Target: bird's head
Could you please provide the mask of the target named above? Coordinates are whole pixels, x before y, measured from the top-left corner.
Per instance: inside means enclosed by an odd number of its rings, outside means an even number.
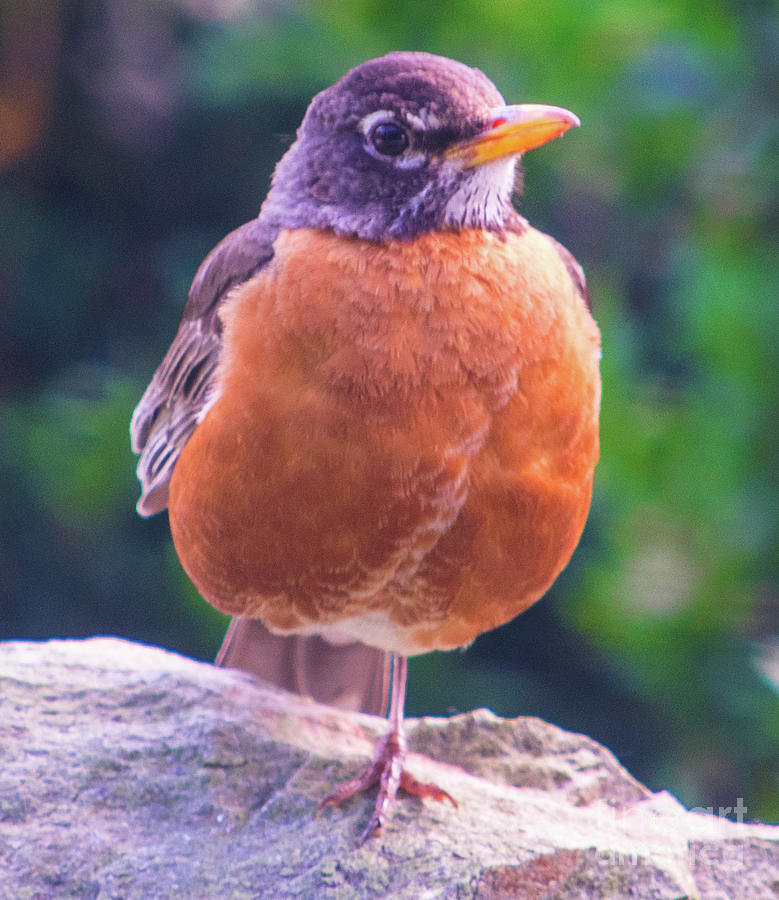
[[[362,63],[312,100],[294,143],[277,166],[262,214],[281,228],[318,227],[368,239],[403,238],[438,229],[479,228],[502,231],[510,213],[517,160],[522,153],[555,138],[580,121],[564,108],[526,104],[507,107],[499,91],[482,72],[450,59],[419,52],[396,52]]]

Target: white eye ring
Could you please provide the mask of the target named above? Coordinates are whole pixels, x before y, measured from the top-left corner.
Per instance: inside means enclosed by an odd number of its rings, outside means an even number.
[[[389,162],[396,167],[402,169],[411,169],[420,167],[425,161],[426,157],[422,152],[411,149],[411,138],[410,133],[412,129],[398,121],[397,115],[391,110],[376,110],[363,117],[358,124],[358,130],[363,134],[365,150],[372,156],[385,162]],[[397,156],[382,154],[374,145],[371,139],[373,129],[383,122],[393,123],[404,129],[409,136],[409,146]]]

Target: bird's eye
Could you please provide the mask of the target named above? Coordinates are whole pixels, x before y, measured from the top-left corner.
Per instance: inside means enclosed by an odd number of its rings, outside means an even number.
[[[383,121],[376,124],[370,131],[368,138],[377,152],[385,156],[393,157],[398,156],[406,150],[409,144],[408,132],[394,121]]]

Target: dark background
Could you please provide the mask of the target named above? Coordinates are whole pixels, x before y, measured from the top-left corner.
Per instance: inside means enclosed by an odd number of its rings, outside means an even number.
[[[575,558],[546,599],[510,625],[481,637],[467,653],[435,654],[412,661],[408,712],[439,714],[484,705],[503,715],[534,714],[607,743],[630,770],[654,789],[670,788],[689,806],[734,806],[742,796],[750,818],[779,819],[779,654],[776,575],[777,475],[776,95],[779,22],[774,3],[612,0],[497,3],[295,0],[18,1],[0,7],[0,638],[26,638],[113,633],[211,659],[225,622],[199,599],[178,567],[164,515],[144,522],[133,512],[137,493],[127,432],[131,412],[174,333],[190,279],[203,256],[226,232],[257,214],[274,163],[289,143],[311,96],[361,60],[398,48],[435,51],[483,68],[509,100],[565,105],[581,116],[583,128],[527,156],[524,214],[568,245],[585,267],[604,341],[602,451],[591,518]]]

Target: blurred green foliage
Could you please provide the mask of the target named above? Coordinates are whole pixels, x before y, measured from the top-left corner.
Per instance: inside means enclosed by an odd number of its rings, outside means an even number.
[[[204,253],[227,231],[256,214],[273,170],[313,93],[365,58],[403,47],[441,53],[483,68],[509,99],[566,105],[582,117],[583,129],[527,157],[523,213],[564,242],[585,265],[604,342],[602,453],[590,523],[575,558],[547,598],[515,622],[481,638],[466,654],[434,654],[412,662],[409,709],[418,715],[487,704],[503,715],[536,714],[608,743],[631,770],[655,789],[668,787],[690,806],[733,806],[743,796],[750,817],[779,818],[779,735],[776,555],[777,499],[777,86],[779,19],[773,3],[619,0],[524,2],[333,0],[186,0],[39,1],[0,8],[0,637],[41,637],[112,632],[209,658],[218,646],[224,620],[199,599],[177,566],[164,517],[142,522],[133,511],[137,493],[126,431],[132,409],[173,334],[190,279]]]

